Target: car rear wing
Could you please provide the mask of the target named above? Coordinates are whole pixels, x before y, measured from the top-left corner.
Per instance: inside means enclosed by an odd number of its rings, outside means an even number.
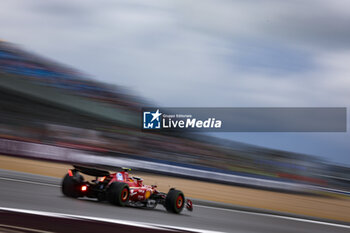
[[[83,166],[73,165],[75,169],[76,170],[84,174],[92,176],[99,177],[109,176],[111,174],[108,171],[94,168]]]

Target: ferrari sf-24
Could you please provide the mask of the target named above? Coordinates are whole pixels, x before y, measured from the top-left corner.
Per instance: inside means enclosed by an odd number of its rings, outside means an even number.
[[[62,191],[65,196],[76,198],[83,197],[96,198],[100,201],[107,201],[114,205],[121,206],[141,207],[144,208],[153,209],[159,204],[163,205],[168,212],[179,214],[185,206],[187,210],[192,211],[193,209],[192,201],[188,199],[186,200],[182,191],[172,188],[166,193],[158,191],[156,185],[144,185],[142,177],[130,176],[128,172],[131,169],[123,168],[118,172],[112,173],[108,171],[94,168],[78,166],[74,166],[74,169],[69,169],[62,182]],[[87,182],[81,174],[82,173],[96,178]]]

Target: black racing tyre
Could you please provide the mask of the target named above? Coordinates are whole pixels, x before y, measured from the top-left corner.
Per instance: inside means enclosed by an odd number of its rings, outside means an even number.
[[[125,183],[119,182],[113,182],[109,187],[107,191],[107,200],[111,203],[118,206],[125,206],[127,203],[129,199],[130,193],[129,185]]]
[[[66,174],[62,182],[62,187],[61,185],[62,190],[62,193],[66,196],[76,198],[80,196],[81,196],[80,187],[83,181],[83,177],[81,175],[77,174],[73,175],[75,176],[71,176],[68,174]]]
[[[180,190],[170,189],[166,197],[165,204],[165,208],[166,208],[168,212],[176,213],[177,214],[181,212],[185,204],[185,198],[183,193]]]

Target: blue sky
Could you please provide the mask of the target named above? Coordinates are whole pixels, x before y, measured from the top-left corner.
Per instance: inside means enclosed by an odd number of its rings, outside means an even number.
[[[210,0],[103,0],[99,1],[85,0],[68,1],[24,0],[4,0],[1,5],[0,16],[1,39],[22,45],[24,48],[74,67],[101,81],[122,85],[134,93],[162,106],[176,107],[349,107],[350,91],[350,65],[350,2],[338,0],[280,1],[276,0],[244,1]],[[219,134],[219,136],[260,145],[321,156],[334,162],[350,164],[350,133],[274,133],[266,134],[243,133]]]

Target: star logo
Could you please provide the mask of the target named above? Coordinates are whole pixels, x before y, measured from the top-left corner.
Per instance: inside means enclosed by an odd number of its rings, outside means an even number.
[[[143,111],[143,129],[160,129],[161,127],[161,119],[160,119],[162,114],[158,108],[156,111]]]
[[[156,118],[158,122],[159,120],[159,115],[160,117],[162,113],[159,113],[159,109],[156,109],[158,110],[154,113],[151,113],[151,114],[153,117],[151,121],[152,123]]]

